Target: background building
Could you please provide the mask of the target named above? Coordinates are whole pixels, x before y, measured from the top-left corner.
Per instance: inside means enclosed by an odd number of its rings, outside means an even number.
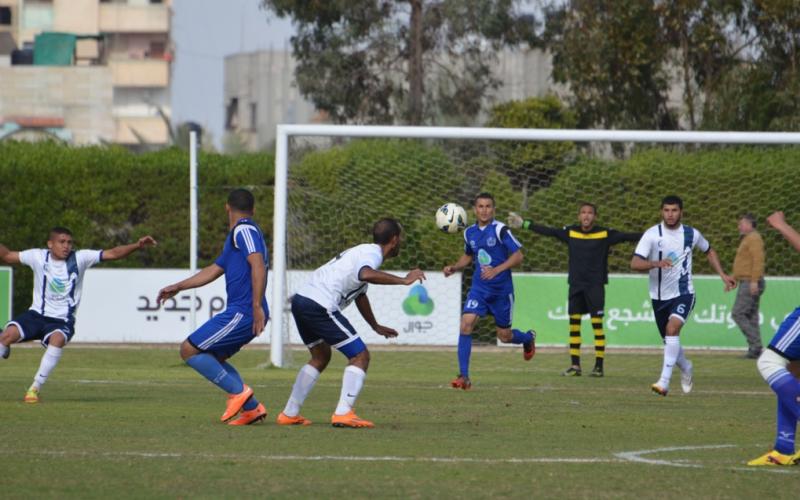
[[[326,114],[315,109],[314,105],[300,94],[294,80],[295,62],[290,49],[235,54],[225,58],[225,72],[224,95],[226,112],[225,117],[225,134],[235,134],[247,150],[259,150],[271,148],[275,137],[275,126],[280,123],[295,124],[326,122]],[[517,100],[543,95],[549,92],[564,92],[563,86],[553,85],[551,77],[552,66],[550,55],[540,50],[507,50],[499,53],[494,69],[494,74],[503,84],[486,100],[485,107],[513,99]],[[479,116],[475,125],[482,123],[485,117]]]
[[[0,133],[0,137],[42,129],[63,139],[79,144],[110,142],[140,147],[161,146],[169,143],[170,89],[172,50],[170,34],[171,0],[0,0]],[[5,60],[2,52],[8,52],[8,34],[16,47]]]

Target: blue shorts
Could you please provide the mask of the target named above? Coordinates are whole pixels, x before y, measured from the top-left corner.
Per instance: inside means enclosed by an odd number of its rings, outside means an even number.
[[[14,325],[19,329],[21,336],[21,342],[26,341],[40,340],[43,345],[48,345],[51,335],[57,331],[62,332],[66,337],[67,342],[71,339],[74,334],[74,323],[61,319],[44,316],[37,312],[29,309],[12,320],[5,326]]]
[[[226,310],[212,318],[201,326],[187,338],[188,342],[197,349],[203,352],[207,352],[219,357],[227,358],[233,355],[255,338],[252,329],[252,315],[230,310]]]
[[[306,297],[297,294],[292,297],[291,304],[291,311],[303,342],[309,349],[323,342],[337,349],[349,359],[366,350],[366,346],[348,320],[338,311],[330,312],[316,302]]]
[[[769,344],[769,348],[791,361],[800,360],[800,307],[798,307],[784,319]]]
[[[685,324],[695,304],[695,294],[682,295],[668,300],[659,300],[653,299],[652,304],[655,318],[662,340],[666,335],[666,327],[670,317],[674,316],[678,318]]]
[[[494,317],[495,325],[499,328],[509,328],[512,324],[512,315],[514,300],[514,295],[513,291],[508,293],[495,293],[471,288],[468,293],[467,298],[462,313],[476,314],[480,317],[490,314]]]

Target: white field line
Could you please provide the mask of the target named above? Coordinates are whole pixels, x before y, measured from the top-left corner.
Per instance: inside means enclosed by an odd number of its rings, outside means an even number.
[[[621,463],[625,460],[613,458],[560,458],[556,457],[526,458],[495,458],[449,457],[373,456],[319,455],[273,455],[261,454],[257,455],[166,452],[150,452],[130,451],[108,452],[94,452],[43,450],[34,451],[0,450],[0,454],[14,455],[18,456],[26,454],[37,456],[64,457],[134,458],[153,459],[201,459],[214,461],[225,460],[251,461],[255,459],[269,461],[302,461],[367,462],[447,463],[464,463],[487,464],[505,463],[512,464],[545,463],[570,463],[581,464],[604,463]]]
[[[656,454],[679,451],[685,451],[730,448],[735,447],[735,445],[704,445],[702,446],[688,446],[676,447],[658,448],[654,449],[615,453],[614,456],[627,461],[655,465],[663,465],[681,467],[702,468],[702,465],[694,464],[682,463],[683,461],[666,460],[660,459],[645,458],[645,455],[649,455]]]
[[[59,457],[121,458],[162,459],[188,459],[217,461],[221,460],[248,461],[256,460],[298,462],[370,462],[374,463],[387,462],[463,464],[495,464],[499,463],[512,464],[597,464],[601,463],[614,464],[627,464],[634,463],[649,465],[688,468],[710,468],[741,471],[800,474],[800,470],[772,467],[742,467],[708,466],[688,462],[688,458],[682,457],[672,460],[645,458],[645,455],[671,453],[679,451],[688,452],[699,450],[736,448],[735,444],[709,445],[669,447],[614,453],[614,457],[589,457],[585,458],[555,457],[484,458],[464,457],[361,456],[333,455],[274,455],[262,454],[258,455],[164,452],[123,451],[115,452],[94,452],[43,450],[34,451],[4,450],[0,449],[0,455],[25,455]]]

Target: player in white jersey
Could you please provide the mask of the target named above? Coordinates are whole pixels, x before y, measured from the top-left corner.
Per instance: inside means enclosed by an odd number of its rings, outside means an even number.
[[[292,313],[301,337],[310,351],[311,360],[300,369],[285,409],[277,417],[278,425],[310,425],[310,421],[300,415],[301,406],[331,359],[331,346],[337,349],[350,360],[344,371],[340,399],[331,420],[332,426],[357,428],[374,427],[373,423],[358,417],[353,408],[364,382],[370,358],[365,344],[346,318],[341,314],[341,310],[354,301],[361,315],[376,333],[388,338],[397,336],[398,332],[392,328],[379,324],[374,316],[366,292],[368,283],[387,285],[408,285],[426,278],[420,269],[413,269],[403,278],[378,270],[384,260],[397,256],[400,248],[402,228],[397,221],[385,217],[373,225],[373,244],[363,244],[350,248],[316,270],[306,284],[291,299]]]
[[[135,243],[118,246],[108,250],[73,250],[73,240],[71,232],[63,227],[55,227],[50,231],[46,249],[31,249],[19,252],[10,250],[0,243],[0,260],[8,264],[23,264],[31,267],[34,273],[33,302],[28,310],[10,321],[0,335],[0,359],[8,359],[10,352],[10,345],[17,342],[39,340],[46,349],[33,383],[25,394],[24,402],[35,403],[39,402],[39,390],[59,361],[64,347],[74,334],[75,314],[80,301],[83,277],[87,269],[101,262],[122,259],[138,249],[157,244],[151,236],[144,236]]]
[[[726,291],[735,288],[736,281],[724,272],[716,252],[698,230],[681,223],[682,201],[678,196],[670,195],[663,199],[661,205],[662,222],[650,228],[644,233],[635,250],[630,267],[637,271],[649,271],[649,288],[657,325],[665,345],[662,371],[659,380],[650,387],[655,394],[663,396],[668,394],[673,367],[677,364],[682,373],[681,383],[684,394],[690,392],[693,386],[693,365],[685,356],[680,344],[679,334],[694,306],[695,294],[692,279],[692,251],[696,247],[706,254],[710,265],[723,281]]]

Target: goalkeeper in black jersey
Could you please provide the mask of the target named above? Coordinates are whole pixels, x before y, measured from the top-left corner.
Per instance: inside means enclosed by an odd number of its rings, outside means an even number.
[[[580,376],[582,372],[580,362],[581,335],[580,330],[582,314],[590,314],[594,337],[596,360],[591,376],[602,377],[604,367],[605,337],[603,331],[603,319],[605,299],[605,285],[608,281],[608,255],[611,246],[625,241],[636,242],[641,238],[642,233],[625,233],[594,225],[597,214],[596,205],[589,203],[583,203],[579,206],[578,219],[579,223],[558,229],[535,224],[529,219],[525,219],[513,212],[509,213],[508,225],[513,228],[526,228],[543,235],[557,238],[568,246],[569,261],[568,274],[569,291],[568,302],[569,326],[569,349],[572,365],[562,373],[566,376]]]

